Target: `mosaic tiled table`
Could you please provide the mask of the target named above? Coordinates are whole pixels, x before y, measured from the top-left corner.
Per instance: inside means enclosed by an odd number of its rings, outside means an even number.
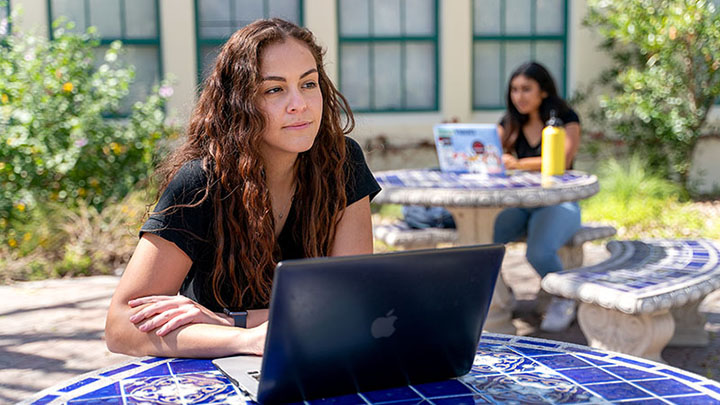
[[[612,256],[605,262],[579,269],[549,274],[542,280],[542,288],[553,294],[582,301],[577,315],[580,326],[591,346],[635,355],[655,360],[661,360],[660,353],[668,343],[682,345],[706,345],[709,341],[707,333],[704,329],[705,318],[698,310],[701,301],[709,293],[720,287],[720,253],[715,241],[702,240],[681,240],[611,241],[606,245]]]
[[[457,228],[457,239],[456,244],[461,245],[491,243],[495,219],[503,208],[512,207],[532,207],[552,205],[568,201],[575,201],[590,197],[599,191],[599,184],[596,176],[577,171],[567,171],[564,175],[553,177],[553,185],[542,187],[540,172],[509,171],[507,176],[500,177],[469,174],[448,173],[429,169],[409,169],[377,172],[375,177],[383,190],[374,198],[373,203],[390,204],[444,206],[453,214]],[[513,298],[511,293],[500,276],[497,282],[485,328],[493,332],[515,334],[515,329],[511,322]]]
[[[539,339],[496,334],[483,334],[472,369],[468,375],[456,379],[314,401],[308,403],[370,404],[393,403],[399,405],[419,403],[430,404],[507,404],[554,403],[577,404],[601,403],[654,404],[720,404],[720,383],[679,369],[626,355],[592,349],[584,346]],[[63,403],[82,405],[97,404],[139,404],[144,403],[185,404],[218,403],[235,404],[249,402],[245,396],[207,360],[144,358],[81,376],[71,381],[43,391],[24,403],[40,404]]]

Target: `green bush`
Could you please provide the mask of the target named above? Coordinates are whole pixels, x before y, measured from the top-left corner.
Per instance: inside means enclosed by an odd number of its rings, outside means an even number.
[[[52,277],[62,277],[101,274],[112,274],[125,266],[133,251],[138,239],[137,235],[145,212],[145,204],[155,195],[149,190],[132,192],[120,201],[106,204],[101,211],[90,205],[82,203],[75,207],[70,207],[57,202],[42,204],[28,214],[31,219],[20,224],[10,230],[16,243],[0,245],[0,284],[12,280],[34,280]]]
[[[19,229],[29,221],[38,220],[36,213],[44,204],[57,203],[67,207],[91,206],[100,212],[108,202],[120,200],[151,174],[157,156],[162,148],[162,140],[175,134],[175,129],[165,124],[164,106],[171,89],[164,83],[142,102],[135,103],[129,116],[118,117],[117,112],[134,76],[132,66],[122,66],[119,56],[123,50],[119,42],[112,43],[104,55],[99,55],[97,36],[92,28],[82,34],[70,33],[71,25],[62,26],[56,23],[53,42],[38,36],[15,32],[4,38],[0,51],[0,242],[16,248],[23,242],[32,242]]]
[[[720,237],[720,221],[708,217],[695,209],[687,199],[687,194],[681,186],[647,170],[645,161],[635,156],[623,163],[613,159],[606,161],[601,167],[598,174],[601,190],[596,196],[581,202],[583,222],[598,222],[611,224],[618,228],[618,237],[623,238],[668,238],[701,237],[716,238]]]
[[[176,137],[177,129],[165,123],[164,104],[173,91],[165,81],[153,90],[147,98],[134,104],[129,114],[121,115],[119,111],[127,106],[126,96],[134,76],[134,68],[121,63],[122,45],[118,42],[112,43],[106,51],[100,52],[98,38],[93,28],[82,34],[71,33],[72,24],[54,23],[54,41],[19,31],[0,37],[0,281],[37,279],[58,276],[108,274],[125,265],[137,241],[137,233],[149,194],[147,180],[168,142]]]
[[[711,1],[701,0],[590,0],[588,13],[584,23],[598,31],[604,38],[603,47],[612,58],[611,67],[599,78],[599,83],[610,90],[600,98],[600,111],[595,116],[601,119],[603,128],[611,129],[609,135],[619,136],[634,151],[643,153],[654,170],[659,170],[686,185],[693,148],[706,125],[707,114],[720,94],[720,16]]]

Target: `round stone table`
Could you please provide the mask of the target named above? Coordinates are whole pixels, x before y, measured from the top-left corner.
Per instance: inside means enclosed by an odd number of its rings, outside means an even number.
[[[595,349],[584,346],[534,338],[485,333],[480,341],[471,373],[455,379],[313,401],[305,403],[379,404],[392,402],[397,405],[414,404],[493,404],[560,403],[573,404],[608,403],[679,404],[720,404],[720,383],[676,368],[627,355]],[[64,403],[81,405],[100,404],[242,404],[249,402],[246,396],[215,368],[209,359],[169,359],[141,358],[81,376],[43,391],[23,402],[33,404],[57,404]]]
[[[599,184],[596,176],[579,171],[567,171],[564,175],[552,177],[549,185],[542,185],[540,172],[510,171],[504,176],[487,176],[469,173],[451,173],[430,169],[405,169],[399,170],[376,172],[375,177],[383,190],[372,201],[379,204],[391,204],[441,206],[446,208],[452,213],[457,227],[458,237],[456,244],[463,245],[491,243],[495,219],[503,208],[512,207],[532,207],[554,205],[562,202],[582,200],[599,192]],[[511,322],[512,307],[514,301],[511,293],[500,276],[496,287],[485,327],[487,331],[514,334],[515,330]]]

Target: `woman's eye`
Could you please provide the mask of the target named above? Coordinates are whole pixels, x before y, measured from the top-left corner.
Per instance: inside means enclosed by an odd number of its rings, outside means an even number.
[[[304,84],[303,87],[308,88],[315,88],[317,87],[317,83],[313,81],[311,81]]]
[[[282,89],[279,87],[272,87],[274,88],[267,89],[265,92],[265,94],[274,94],[280,92]]]

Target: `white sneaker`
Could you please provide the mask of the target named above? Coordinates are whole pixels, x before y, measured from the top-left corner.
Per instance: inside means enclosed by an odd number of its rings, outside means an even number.
[[[547,332],[561,332],[568,328],[575,318],[576,314],[576,303],[574,300],[565,298],[553,297],[551,300],[544,318],[540,326],[540,329]]]

